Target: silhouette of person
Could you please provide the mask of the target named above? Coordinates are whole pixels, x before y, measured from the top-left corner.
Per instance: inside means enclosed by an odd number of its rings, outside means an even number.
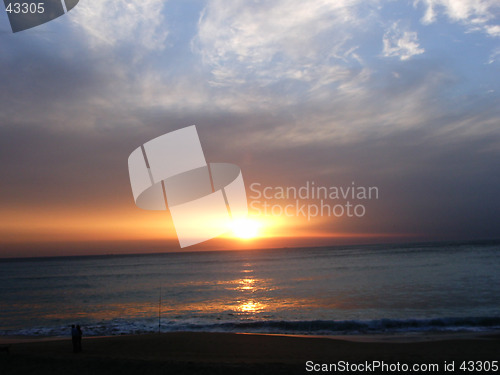
[[[76,346],[77,352],[81,352],[82,350],[82,331],[80,325],[77,325],[76,328]]]
[[[76,353],[77,353],[78,346],[78,337],[77,339],[78,333],[77,329],[74,324],[71,327],[72,342],[73,348],[73,352]]]

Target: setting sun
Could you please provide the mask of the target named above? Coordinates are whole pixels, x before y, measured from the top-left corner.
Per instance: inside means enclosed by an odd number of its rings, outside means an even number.
[[[258,235],[261,224],[255,220],[244,218],[246,219],[241,219],[233,221],[231,228],[234,236],[243,239],[250,239],[255,237]]]

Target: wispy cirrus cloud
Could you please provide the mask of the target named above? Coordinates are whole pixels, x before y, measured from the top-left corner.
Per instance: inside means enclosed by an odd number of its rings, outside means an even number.
[[[150,50],[163,48],[168,32],[162,12],[164,1],[160,0],[143,0],[139,1],[123,0],[109,0],[105,1],[81,1],[75,9],[71,19],[88,34],[90,45],[95,47],[100,46],[110,46],[123,43],[136,45]]]
[[[421,20],[425,24],[435,23],[441,14],[446,16],[450,20],[454,22],[459,22],[467,26],[470,30],[477,31],[483,31],[492,36],[500,36],[500,32],[497,31],[500,7],[500,3],[496,0],[455,0],[451,1],[447,0],[416,0],[413,5],[423,4],[425,8],[425,13]]]
[[[241,1],[213,1],[208,4],[199,22],[199,30],[194,42],[194,48],[201,56],[204,64],[209,67],[212,77],[212,85],[217,86],[251,83],[263,86],[270,85],[280,80],[287,80],[305,83],[313,88],[344,80],[350,76],[347,66],[360,60],[356,52],[356,45],[352,41],[355,28],[363,29],[371,17],[371,12],[359,13],[358,6],[362,1],[352,0],[336,1],[316,0],[307,2],[282,0],[271,2]],[[365,7],[371,5],[364,2]]]
[[[488,25],[486,26],[485,27],[486,31],[490,36],[499,37],[500,37],[500,25]]]
[[[500,47],[498,48],[496,48],[491,54],[488,61],[488,64],[492,64],[492,63],[500,61]]]
[[[417,34],[416,32],[403,29],[399,24],[399,22],[395,22],[384,35],[383,40],[383,55],[386,57],[399,57],[400,60],[407,60],[416,55],[423,54],[426,50],[420,47]]]

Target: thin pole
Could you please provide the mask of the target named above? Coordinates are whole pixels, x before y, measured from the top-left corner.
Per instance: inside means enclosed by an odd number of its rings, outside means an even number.
[[[159,302],[158,319],[158,333],[160,333],[161,327],[160,329],[161,319],[161,311],[162,293],[162,287],[160,283],[160,289]]]

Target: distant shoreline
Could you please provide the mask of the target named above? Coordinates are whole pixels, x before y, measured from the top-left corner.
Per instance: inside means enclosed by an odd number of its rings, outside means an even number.
[[[102,259],[118,257],[163,256],[171,256],[202,253],[211,253],[239,251],[264,251],[287,250],[299,250],[305,248],[329,248],[333,250],[347,249],[359,247],[388,247],[392,248],[400,246],[408,247],[417,246],[444,245],[495,245],[500,243],[500,238],[458,239],[446,238],[426,239],[416,238],[408,234],[402,234],[391,239],[391,235],[382,236],[374,234],[360,240],[359,236],[352,241],[343,242],[336,238],[336,242],[323,243],[324,237],[313,238],[305,243],[281,245],[266,245],[253,248],[251,247],[234,248],[226,246],[205,248],[201,247],[191,250],[181,250],[177,244],[168,247],[165,241],[158,240],[144,241],[131,240],[127,241],[68,241],[52,242],[0,243],[0,250],[14,249],[13,255],[6,255],[0,252],[0,262],[48,261],[58,259],[73,260],[93,258]],[[51,252],[45,255],[17,255],[19,249],[39,248],[44,249],[70,249],[75,247],[80,249],[76,252],[54,254]],[[107,249],[111,246],[112,251],[89,252],[89,248],[93,250],[98,244],[100,248]],[[141,252],[138,248],[149,248],[147,252]],[[114,252],[118,248],[130,250]],[[37,250],[37,254],[44,251]]]

